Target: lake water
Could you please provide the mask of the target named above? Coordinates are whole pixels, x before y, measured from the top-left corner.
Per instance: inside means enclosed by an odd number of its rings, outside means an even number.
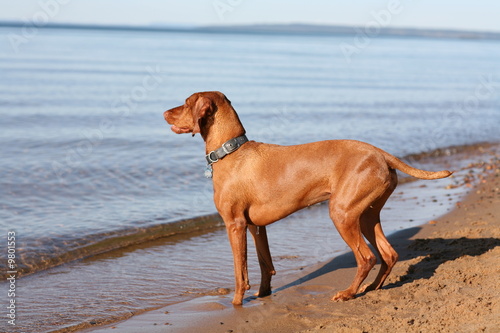
[[[125,235],[137,242],[144,233],[157,226],[215,213],[211,181],[204,178],[204,147],[200,136],[174,135],[163,120],[162,111],[183,103],[186,97],[197,91],[216,90],[224,92],[238,112],[251,140],[289,145],[327,139],[355,139],[369,142],[401,157],[450,146],[500,140],[500,43],[496,41],[407,38],[376,38],[348,60],[340,49],[342,43],[353,43],[353,36],[265,35],[130,31],[44,29],[16,49],[9,43],[9,36],[21,33],[19,28],[0,29],[0,229],[2,239],[10,231],[16,232],[19,275],[26,274],[125,244],[113,241]],[[2,274],[7,270],[1,261]]]

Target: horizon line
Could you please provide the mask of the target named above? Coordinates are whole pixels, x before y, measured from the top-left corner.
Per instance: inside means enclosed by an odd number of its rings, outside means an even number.
[[[236,33],[259,34],[288,34],[317,35],[350,35],[363,34],[363,28],[368,36],[369,34],[367,27],[352,25],[319,24],[311,23],[261,23],[226,25],[210,25],[154,23],[146,25],[105,24],[91,23],[55,23],[37,24],[31,22],[0,20],[0,27],[24,27],[91,30],[116,30],[170,32],[213,33]],[[380,26],[374,35],[401,37],[449,38],[456,39],[500,39],[500,32],[494,31],[465,30],[453,29],[426,28],[406,27],[386,27]]]

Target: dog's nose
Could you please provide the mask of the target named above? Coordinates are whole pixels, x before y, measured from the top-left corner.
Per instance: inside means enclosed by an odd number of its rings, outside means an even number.
[[[165,111],[163,113],[164,118],[168,123],[169,110]]]

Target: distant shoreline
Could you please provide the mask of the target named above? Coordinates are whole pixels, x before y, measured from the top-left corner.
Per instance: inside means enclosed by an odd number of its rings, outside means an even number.
[[[216,26],[199,26],[183,27],[156,25],[148,26],[106,25],[71,24],[59,23],[36,24],[32,22],[0,21],[0,27],[40,28],[63,29],[94,30],[140,31],[161,32],[209,33],[248,34],[300,35],[343,36],[353,36],[366,34],[370,37],[412,37],[433,38],[456,39],[500,40],[500,32],[449,30],[427,29],[378,27],[377,31],[373,33],[367,32],[368,27],[355,26],[314,25],[306,24],[266,24],[244,25]]]

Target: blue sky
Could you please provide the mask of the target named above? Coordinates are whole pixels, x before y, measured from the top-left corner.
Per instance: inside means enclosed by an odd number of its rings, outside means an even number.
[[[385,19],[388,27],[403,27],[493,31],[500,32],[500,0],[384,0],[265,0],[114,0],[26,0],[20,1],[0,0],[0,20],[22,20],[27,21],[46,20],[57,23],[114,24],[141,25],[159,24],[212,25],[266,23],[302,23],[365,26],[379,14],[379,19]]]

